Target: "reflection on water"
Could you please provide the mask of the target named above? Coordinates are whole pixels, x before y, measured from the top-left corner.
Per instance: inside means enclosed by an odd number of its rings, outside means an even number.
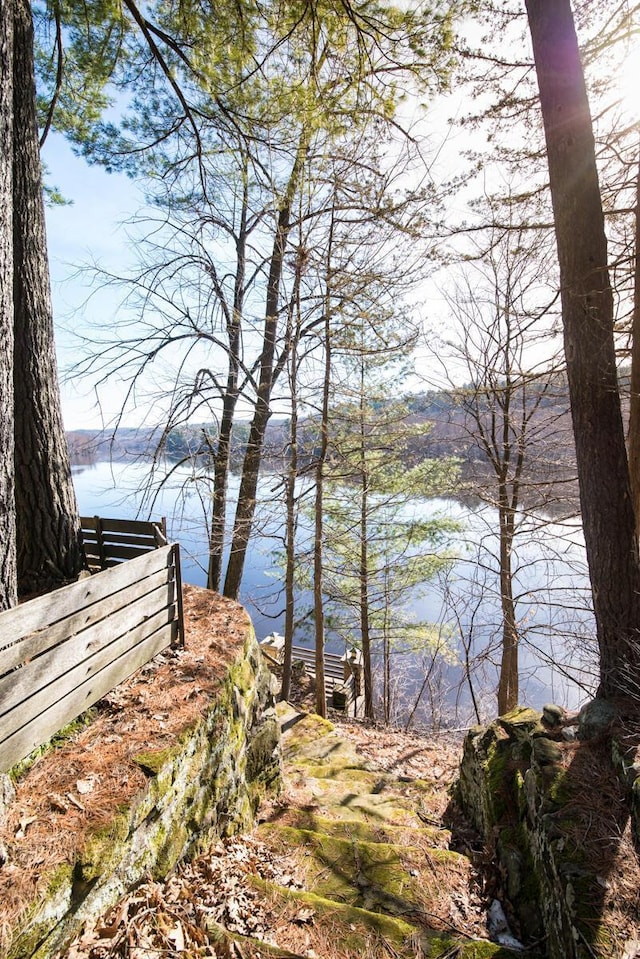
[[[455,645],[458,662],[454,665],[426,654],[398,651],[394,660],[396,695],[405,702],[397,717],[404,721],[422,693],[416,718],[463,725],[475,722],[474,697],[485,715],[494,715],[501,632],[500,597],[496,566],[497,535],[495,511],[450,500],[417,501],[415,513],[430,516],[436,512],[461,521],[462,531],[450,535],[449,548],[457,558],[450,570],[414,601],[408,613],[441,625],[441,633]],[[594,679],[595,645],[581,530],[577,522],[524,525],[514,559],[520,636],[521,702],[538,707],[551,700],[574,709],[589,696]],[[167,518],[169,537],[181,543],[184,581],[204,587],[208,560],[207,521],[211,492],[209,480],[193,477],[188,469],[156,465],[153,485],[149,486],[151,463],[98,463],[74,468],[74,480],[81,514],[117,518]],[[240,597],[251,616],[259,639],[284,625],[282,574],[278,559],[282,552],[282,515],[268,477],[260,486],[256,526],[260,534],[250,546]],[[338,636],[328,636],[328,648],[342,654],[345,645]],[[465,677],[465,661],[471,665],[473,698]],[[239,478],[232,478],[229,496],[231,503],[237,491]]]

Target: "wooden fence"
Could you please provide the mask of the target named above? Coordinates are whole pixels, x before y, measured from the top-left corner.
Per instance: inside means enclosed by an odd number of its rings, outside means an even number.
[[[0,773],[9,769],[169,645],[184,641],[179,547],[174,544],[155,548],[115,567],[0,613]]]
[[[167,544],[166,520],[152,521],[108,519],[95,516],[93,517],[81,517],[82,540],[88,569],[92,572],[100,571],[145,554]]]
[[[324,656],[324,666],[325,680],[334,683],[343,683],[349,676],[349,669],[345,670],[344,658],[336,654],[329,653],[325,651]],[[299,661],[303,662],[308,672],[315,675],[315,651],[316,650],[294,645],[292,649],[292,658],[294,662]]]
[[[363,701],[362,692],[362,653],[354,649],[341,656],[325,651],[323,656],[325,684],[326,690],[331,692],[331,706],[356,716],[362,714]],[[260,647],[269,664],[277,670],[283,666],[285,638],[274,632],[261,641]],[[304,664],[305,671],[315,677],[316,670],[315,649],[292,645],[292,662],[294,669],[296,663]]]

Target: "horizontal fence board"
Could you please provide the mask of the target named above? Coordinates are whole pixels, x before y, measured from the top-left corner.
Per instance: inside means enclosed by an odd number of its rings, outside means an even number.
[[[311,661],[315,661],[315,650],[310,648],[295,646],[292,647],[292,653],[294,658]],[[344,658],[336,654],[324,652],[324,657],[325,663],[342,664]]]
[[[152,535],[146,536],[135,534],[123,534],[113,533],[103,537],[102,541],[106,550],[110,550],[115,546],[120,546],[124,545],[146,549],[154,548],[158,545],[156,541],[156,537]],[[84,539],[85,548],[88,544],[94,551],[98,551],[98,540]]]
[[[89,607],[54,624],[50,627],[21,639],[12,646],[0,652],[0,676],[5,673],[42,654],[68,639],[73,634],[77,634],[148,594],[168,583],[173,583],[173,571],[171,567],[166,567],[140,581],[136,581]]]
[[[143,640],[135,648],[107,666],[100,674],[91,677],[74,689],[73,694],[55,703],[15,731],[0,744],[0,770],[6,771],[42,743],[46,742],[62,728],[95,703],[113,688],[133,674],[138,669],[175,640],[177,625],[174,620]]]
[[[99,517],[99,525],[103,533],[110,533],[114,532],[125,533],[148,533],[157,527],[162,527],[160,522],[137,520],[124,520]],[[94,517],[82,517],[81,522],[82,528],[92,529],[95,532],[97,528]]]
[[[150,541],[143,546],[133,546],[105,543],[104,551],[107,562],[120,562],[133,559],[148,552],[156,549],[155,544]]]
[[[100,540],[93,534],[83,534],[83,542],[86,549],[87,546],[96,551],[98,548],[98,544],[101,540],[106,546],[115,545],[127,545],[147,547],[148,548],[157,546],[156,530],[148,534],[120,533],[112,533],[104,534]]]
[[[120,589],[124,588],[134,579],[141,579],[167,567],[171,562],[172,547],[166,546],[145,554],[100,575],[93,576],[34,599],[22,605],[0,613],[0,665],[2,661],[2,650],[10,646],[17,640],[94,604]]]
[[[325,673],[329,678],[342,680],[344,675],[344,665],[340,656],[336,654],[325,653],[324,659]],[[302,647],[294,646],[292,650],[292,657],[293,661],[302,661],[315,672],[315,650]]]
[[[123,562],[141,555],[148,551],[168,544],[165,532],[165,521],[124,520],[96,517],[81,517],[83,545],[86,565],[91,572],[112,568]]]
[[[5,675],[0,681],[0,716],[19,706],[26,712],[35,709],[44,710],[54,701],[51,697],[60,698],[68,693],[79,681],[99,671],[108,663],[138,642],[135,631],[138,626],[149,622],[160,611],[167,621],[167,607],[173,619],[174,592],[170,583],[161,585],[152,592],[126,605],[108,617],[101,620],[34,659],[26,662],[24,666]],[[162,624],[156,623],[153,630]]]
[[[9,730],[18,728],[35,719],[57,702],[74,695],[74,690],[97,676],[112,663],[131,652],[133,654],[137,645],[171,621],[171,612],[163,609],[145,621],[137,624],[128,634],[118,637],[113,643],[99,651],[85,662],[78,663],[66,672],[56,672],[57,678],[14,707],[13,711],[6,713],[2,720],[4,730],[0,735],[0,743],[7,737]]]

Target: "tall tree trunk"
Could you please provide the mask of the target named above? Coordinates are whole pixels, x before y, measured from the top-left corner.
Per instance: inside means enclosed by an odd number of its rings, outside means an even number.
[[[359,456],[360,460],[359,467],[361,488],[360,493],[360,523],[359,536],[360,542],[359,597],[360,626],[363,662],[364,696],[364,709],[365,717],[374,720],[373,681],[371,657],[371,642],[369,588],[369,525],[368,521],[369,507],[369,477],[367,465],[367,439],[365,427],[365,355],[361,356],[359,408]]]
[[[247,225],[249,196],[247,162],[245,157],[242,205],[240,224],[236,241],[236,265],[233,306],[227,325],[228,347],[228,370],[221,417],[213,466],[214,472],[213,505],[209,547],[210,552],[207,587],[219,591],[222,573],[222,566],[225,537],[228,482],[230,469],[233,428],[238,395],[238,383],[240,366],[241,334],[245,289],[246,265]]]
[[[639,160],[636,184],[634,270],[634,295],[633,304],[630,392],[629,429],[629,467],[636,527],[636,535],[640,537],[640,160]]]
[[[316,712],[321,716],[326,716],[326,697],[324,663],[324,601],[323,578],[324,508],[323,504],[324,492],[324,470],[328,447],[328,429],[331,374],[331,345],[330,314],[328,306],[325,312],[325,355],[320,430],[320,447],[315,471],[316,491],[314,509],[314,560],[313,585],[315,636],[315,657],[316,687],[315,698]]]
[[[290,414],[288,460],[286,470],[285,488],[286,509],[285,532],[286,565],[285,574],[285,611],[283,672],[281,688],[281,699],[286,701],[290,698],[293,654],[293,641],[295,622],[295,570],[297,557],[296,552],[296,487],[298,476],[298,357],[302,321],[301,317],[300,288],[303,265],[303,261],[300,257],[296,266],[296,275],[293,294],[290,304],[287,336],[291,345],[288,357],[288,382],[290,398]]]
[[[237,397],[227,392],[224,397],[222,414],[213,457],[213,485],[211,526],[209,536],[209,558],[207,584],[208,589],[219,591],[220,587],[226,523],[226,510],[231,446],[235,406]]]
[[[240,336],[240,320],[236,320],[230,332],[229,341],[229,368],[227,382],[213,463],[214,472],[212,515],[209,543],[209,559],[207,587],[218,592],[220,587],[225,538],[227,497],[234,419],[238,396],[238,372],[239,368],[238,355]]]
[[[625,693],[640,698],[640,567],[617,378],[613,331],[613,300],[608,271],[607,246],[596,165],[592,125],[571,8],[569,0],[526,0],[544,123],[560,272],[565,351],[577,461],[582,515],[600,654],[600,695],[606,698]]]
[[[502,651],[498,691],[498,711],[501,716],[518,706],[519,687],[518,664],[518,635],[513,588],[513,572],[512,563],[514,532],[514,511],[506,504],[506,491],[500,491],[499,517],[500,579],[502,620]]]
[[[324,306],[324,343],[325,353],[323,377],[320,428],[320,444],[315,472],[316,490],[314,509],[314,554],[313,587],[315,632],[315,655],[316,685],[315,698],[316,712],[322,717],[326,716],[326,689],[324,663],[324,591],[323,587],[324,561],[324,477],[329,441],[329,410],[330,404],[332,360],[331,321],[332,295],[332,261],[335,215],[335,195],[332,209],[327,246]]]
[[[13,158],[14,327],[15,345],[14,387],[15,393],[15,445],[18,588],[21,595],[53,588],[75,578],[82,566],[79,520],[60,405],[49,282],[44,210],[35,105],[32,16],[29,0],[14,0],[14,143]]]
[[[284,648],[281,699],[285,701],[289,699],[291,692],[292,655],[295,618],[295,582],[296,548],[295,540],[296,528],[296,486],[298,467],[298,443],[297,426],[298,422],[297,401],[295,390],[295,371],[293,368],[290,376],[291,396],[291,411],[289,441],[289,452],[285,484],[286,488],[286,509],[285,532],[286,542],[285,599]],[[294,357],[294,367],[298,357]]]
[[[247,549],[255,515],[257,487],[266,431],[271,414],[271,395],[274,383],[275,352],[277,341],[281,282],[285,255],[291,227],[291,209],[301,178],[307,150],[307,138],[303,130],[298,150],[279,210],[268,278],[262,352],[260,360],[260,370],[254,415],[251,424],[244,460],[236,510],[231,548],[224,586],[224,595],[233,599],[237,598],[242,578]]]
[[[0,611],[12,607],[17,601],[15,500],[14,495],[14,407],[13,384],[13,252],[12,219],[13,88],[13,0],[4,0],[0,5]]]

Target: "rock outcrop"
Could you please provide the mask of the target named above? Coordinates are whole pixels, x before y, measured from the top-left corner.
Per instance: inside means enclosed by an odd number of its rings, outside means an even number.
[[[466,737],[458,787],[460,802],[497,860],[502,875],[504,900],[512,910],[510,919],[521,939],[541,944],[548,959],[588,959],[628,955],[629,942],[635,942],[634,919],[638,905],[625,900],[629,886],[637,888],[637,859],[632,841],[634,816],[630,785],[612,756],[612,741],[599,723],[596,736],[592,737],[592,717],[585,714],[584,739],[576,738],[574,726],[563,722],[563,712],[556,707],[545,707],[542,714],[529,709],[517,709],[485,727],[474,727]],[[627,872],[629,883],[618,881]]]
[[[215,694],[197,718],[170,745],[159,748],[150,740],[148,749],[129,758],[145,773],[146,785],[124,804],[113,809],[99,828],[89,828],[73,851],[39,877],[31,903],[17,915],[3,916],[3,945],[0,952],[7,959],[47,959],[72,938],[86,919],[100,914],[146,876],[162,878],[185,856],[195,855],[219,836],[226,836],[251,827],[258,804],[266,791],[278,788],[280,774],[279,731],[271,685],[273,679],[263,663],[249,618],[244,615],[240,639],[219,667]],[[197,664],[189,678],[192,690],[198,690]],[[199,625],[199,640],[206,635],[206,622]],[[212,671],[211,665],[203,662],[202,669]],[[15,866],[9,860],[6,876]]]

